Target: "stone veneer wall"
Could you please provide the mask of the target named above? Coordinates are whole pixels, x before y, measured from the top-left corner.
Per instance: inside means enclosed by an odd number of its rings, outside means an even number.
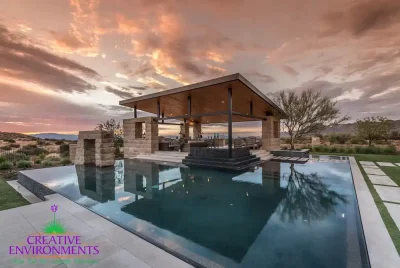
[[[154,186],[159,184],[159,167],[157,164],[150,162],[143,162],[139,164],[135,163],[132,163],[132,160],[125,160],[124,169],[124,191],[132,193],[136,195],[140,195],[148,199],[152,199],[154,192]],[[144,184],[144,180],[147,182]]]
[[[181,130],[180,128],[180,133],[184,134],[185,135],[184,138],[188,138],[189,136],[189,125],[188,123],[184,123],[180,126]]]
[[[140,154],[149,154],[153,153],[158,150],[159,145],[158,132],[158,121],[156,117],[141,117],[143,118],[123,119],[124,151],[124,158],[132,159],[133,158]],[[145,125],[145,137],[142,137],[142,123],[146,124]]]
[[[75,158],[76,154],[77,144],[69,144],[69,158],[72,163],[76,162],[75,161]]]
[[[97,130],[92,131],[80,131],[78,137],[78,142],[76,148],[75,158],[74,163],[77,165],[94,164],[99,167],[113,166],[115,162],[115,151],[114,144],[113,133],[109,131]]]
[[[269,116],[268,115],[267,120],[262,121],[262,149],[268,151],[280,149],[280,120],[277,118],[273,116]],[[274,122],[276,122],[275,124],[278,124],[277,137],[274,137],[274,126]]]
[[[196,139],[200,137],[199,136],[201,135],[201,132],[202,128],[201,123],[196,123],[198,122],[194,123],[193,128],[193,135],[194,137],[192,138]]]
[[[266,191],[268,191],[272,194],[275,190],[275,189],[280,188],[281,172],[281,162],[269,161],[268,162],[261,165],[262,167],[262,185],[265,186]]]

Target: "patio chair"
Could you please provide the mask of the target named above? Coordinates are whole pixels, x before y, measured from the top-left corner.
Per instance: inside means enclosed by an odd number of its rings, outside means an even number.
[[[253,149],[258,149],[258,144],[257,146],[256,139],[254,138],[246,138],[245,143],[246,141],[246,145],[245,146],[250,148]]]
[[[243,147],[243,144],[241,139],[235,139],[233,140],[234,148],[238,148]]]

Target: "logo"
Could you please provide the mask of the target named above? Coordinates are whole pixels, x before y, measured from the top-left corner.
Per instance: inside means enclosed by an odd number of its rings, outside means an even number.
[[[96,262],[93,258],[100,253],[99,246],[86,243],[82,241],[82,237],[77,234],[68,232],[66,227],[58,220],[56,220],[56,213],[59,207],[55,204],[50,207],[50,209],[53,214],[53,219],[42,227],[42,233],[31,235],[29,235],[23,243],[9,246],[9,254],[15,258],[11,260],[13,264],[20,264],[29,263],[33,264],[38,263],[43,264],[47,263],[58,264],[88,264],[92,264]]]

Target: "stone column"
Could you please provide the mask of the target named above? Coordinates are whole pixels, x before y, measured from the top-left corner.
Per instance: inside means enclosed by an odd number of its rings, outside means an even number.
[[[275,150],[280,148],[280,120],[277,118],[273,116],[268,116],[267,119],[262,121],[262,149],[268,151]]]
[[[78,142],[76,146],[76,150],[74,162],[76,165],[94,164],[99,167],[113,166],[115,162],[115,152],[113,134],[111,131],[95,130],[93,131],[80,131],[78,137]]]
[[[158,150],[159,143],[158,134],[158,119],[155,117],[144,117],[142,118],[124,119],[123,122],[124,144],[124,158],[132,159],[141,154],[151,154]]]
[[[189,136],[189,124],[187,121],[186,123],[184,122],[181,126],[181,128],[180,133],[184,134],[184,138],[188,138]]]
[[[193,135],[195,139],[200,138],[202,128],[201,123],[196,123],[198,122],[194,123],[193,128]]]

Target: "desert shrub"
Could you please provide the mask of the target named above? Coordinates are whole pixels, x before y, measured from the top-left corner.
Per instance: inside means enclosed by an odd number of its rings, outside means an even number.
[[[6,150],[8,150],[6,151],[13,149],[8,145],[1,147],[1,149]]]
[[[321,146],[314,146],[313,149],[313,151],[317,152],[321,152]]]
[[[64,143],[60,145],[60,153],[62,154],[66,152],[68,152],[69,155],[69,144],[64,144]]]
[[[42,161],[39,159],[37,159],[33,162],[36,164],[41,164]]]
[[[38,148],[37,145],[26,145],[28,146],[23,146],[20,150],[19,148],[19,152],[23,153],[27,155],[39,155],[43,153],[43,154],[47,154],[48,152],[48,151],[42,148]]]
[[[332,143],[340,144],[344,144],[350,141],[352,137],[351,134],[347,134],[343,133],[344,134],[331,134],[328,138],[328,140]]]
[[[354,148],[350,147],[346,147],[348,148],[345,148],[345,153],[351,154],[355,153],[355,152]]]
[[[356,146],[354,149],[356,153],[361,153],[361,152],[363,149],[364,148],[360,146]]]
[[[54,162],[46,160],[44,161],[42,161],[42,166],[45,167],[50,167],[54,166]]]
[[[18,161],[16,165],[17,165],[18,168],[23,168],[23,169],[27,168],[31,168],[32,167],[32,163],[29,161],[23,160],[19,160],[21,161]]]
[[[46,160],[48,161],[57,162],[61,160],[59,157],[55,156],[49,156],[51,157],[47,157]]]
[[[367,144],[367,141],[364,139],[358,136],[353,136],[350,140],[349,142],[352,144]]]
[[[12,163],[8,161],[7,161],[0,163],[0,170],[4,170],[11,169],[12,167]]]
[[[66,158],[62,158],[64,159],[61,159],[60,164],[65,165],[63,166],[67,165],[70,165],[71,163],[70,159]]]
[[[59,140],[55,141],[56,146],[57,145],[61,145],[65,143],[61,140]]]
[[[42,162],[42,166],[44,167],[48,167],[59,166],[57,165],[61,162],[53,161],[45,160],[43,161]]]
[[[389,146],[382,148],[382,153],[387,154],[394,154],[398,151],[396,151],[396,147],[394,145],[390,145],[392,146]]]
[[[8,142],[9,143],[15,143],[17,142],[13,139],[5,139],[4,141]]]
[[[345,153],[346,151],[345,147],[339,147],[338,150],[339,153]]]
[[[41,146],[45,145],[45,141],[43,140],[37,140],[36,143],[37,145]]]
[[[26,155],[22,153],[17,152],[15,153],[4,154],[3,156],[7,161],[14,162],[14,163],[21,160],[29,160],[29,157]]]
[[[6,180],[15,180],[17,179],[18,171],[13,169],[10,169],[4,172],[2,172],[2,177]]]
[[[6,162],[7,160],[4,156],[0,156],[0,163]]]
[[[380,152],[380,148],[379,147],[369,146],[368,147],[364,147],[364,153],[367,154],[375,154]]]
[[[44,153],[40,153],[38,156],[40,160],[44,160],[46,158],[46,154]]]
[[[331,152],[330,147],[328,146],[322,146],[321,151],[322,152]]]
[[[22,146],[19,144],[10,144],[9,147],[14,148],[18,148]]]
[[[333,146],[329,148],[329,150],[331,153],[335,153],[338,152],[338,148],[334,146]]]

